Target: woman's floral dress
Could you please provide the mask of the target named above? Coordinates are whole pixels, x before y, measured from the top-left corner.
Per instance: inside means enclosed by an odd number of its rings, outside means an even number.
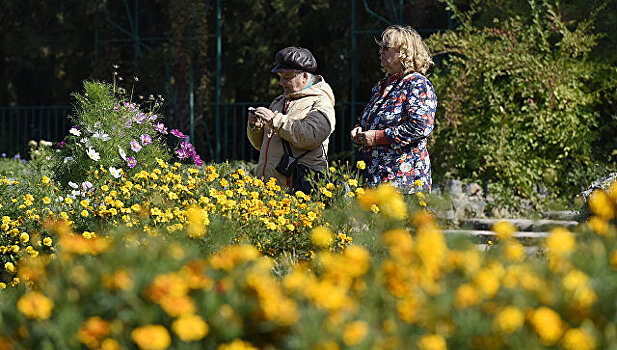
[[[430,159],[427,149],[427,139],[433,129],[437,102],[432,84],[426,77],[419,73],[412,73],[390,82],[386,76],[373,87],[371,99],[358,120],[358,124],[364,131],[371,130],[384,130],[390,144],[371,147],[362,146],[358,151],[360,159],[366,163],[364,174],[366,185],[375,186],[388,181],[404,193],[413,193],[419,190],[430,191],[432,185]]]

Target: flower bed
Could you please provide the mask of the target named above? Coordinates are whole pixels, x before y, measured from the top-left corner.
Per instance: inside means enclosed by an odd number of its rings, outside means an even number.
[[[500,239],[485,253],[468,239],[446,236],[426,209],[426,196],[404,197],[388,186],[364,190],[351,170],[332,172],[338,180],[321,184],[314,195],[284,193],[274,182],[264,182],[229,164],[194,165],[196,152],[181,142],[175,156],[194,161],[190,165],[175,162],[153,133],[150,139],[120,137],[137,124],[136,137],[163,127],[129,107],[114,112],[113,106],[125,106],[121,101],[108,101],[109,120],[95,130],[80,121],[62,149],[39,145],[24,172],[28,177],[0,180],[0,260],[2,265],[0,307],[0,348],[119,349],[224,349],[281,348],[320,349],[355,348],[361,349],[530,348],[555,347],[570,349],[610,348],[617,345],[615,294],[617,290],[617,230],[616,225],[617,183],[589,197],[591,218],[572,232],[562,228],[553,230],[537,256],[527,256],[523,246],[512,237],[514,228],[502,222],[493,228]],[[115,99],[105,85],[95,85],[89,98]],[[128,126],[125,115],[145,119]],[[82,110],[95,114],[97,109],[85,104]],[[114,118],[123,126],[112,127]],[[147,150],[153,157],[140,157]]]

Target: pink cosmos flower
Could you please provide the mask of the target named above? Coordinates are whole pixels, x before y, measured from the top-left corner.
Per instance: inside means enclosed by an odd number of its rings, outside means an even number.
[[[139,152],[142,148],[142,147],[138,141],[134,140],[130,142],[130,145],[131,149],[135,152]]]
[[[152,143],[152,139],[150,135],[146,134],[142,134],[140,137],[141,142],[144,146]]]
[[[138,113],[134,118],[135,120],[138,124],[142,124],[147,120],[148,116],[146,114],[142,113]]]
[[[203,163],[203,161],[198,154],[195,153],[193,156],[193,158],[194,164],[195,164],[200,167],[202,167]]]
[[[167,128],[163,123],[158,123],[154,125],[154,129],[158,132],[162,134],[166,134],[168,133]]]
[[[127,157],[126,161],[129,168],[134,168],[137,164],[137,162],[135,158],[131,156],[132,157]]]
[[[188,136],[183,134],[182,132],[177,129],[173,129],[169,132],[173,135],[179,138],[184,139],[188,137]]]

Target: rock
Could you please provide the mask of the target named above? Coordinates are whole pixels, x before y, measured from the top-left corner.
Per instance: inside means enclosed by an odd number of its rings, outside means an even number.
[[[542,213],[542,217],[547,219],[558,220],[575,220],[581,216],[581,214],[579,211],[571,210],[563,210],[561,211],[547,211]]]
[[[463,191],[466,195],[471,196],[483,197],[482,187],[478,184],[476,183],[472,183],[465,186],[464,187]]]
[[[454,197],[460,197],[463,195],[462,188],[462,183],[460,180],[450,179],[445,181],[444,182],[444,187],[443,189],[444,193],[449,194]]]
[[[595,181],[584,191],[580,195],[584,200],[586,202],[588,198],[594,190],[602,189],[607,190],[611,184],[617,180],[617,172],[616,172]]]
[[[461,226],[466,227],[471,227],[477,230],[491,230],[496,223],[504,221],[509,222],[515,226],[518,231],[547,231],[556,227],[565,227],[569,229],[572,229],[579,224],[577,221],[551,220],[512,219],[492,219],[474,218],[461,221]]]

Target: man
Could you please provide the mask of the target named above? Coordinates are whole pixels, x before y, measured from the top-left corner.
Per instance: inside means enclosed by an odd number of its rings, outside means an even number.
[[[320,75],[314,75],[317,68],[316,60],[309,50],[299,47],[288,47],[279,51],[275,56],[276,66],[271,70],[278,75],[284,93],[273,100],[269,108],[261,107],[249,110],[247,134],[252,145],[260,151],[259,161],[256,169],[257,175],[267,181],[274,177],[279,185],[292,188],[293,174],[288,177],[275,169],[286,152],[283,139],[289,143],[294,158],[301,157],[298,162],[314,170],[324,171],[328,168],[327,155],[329,137],[335,129],[334,95],[331,88]]]

